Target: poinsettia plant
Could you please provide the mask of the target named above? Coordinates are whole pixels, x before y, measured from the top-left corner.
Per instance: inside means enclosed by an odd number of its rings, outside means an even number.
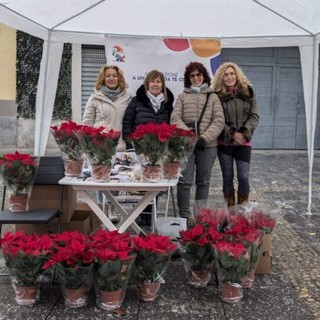
[[[14,153],[8,153],[0,156],[0,170],[3,181],[12,193],[16,195],[29,193],[28,188],[32,186],[34,181],[38,165],[38,159],[28,154],[20,153],[17,151]]]
[[[128,137],[132,142],[134,146],[135,151],[137,155],[144,155],[147,163],[151,165],[156,165],[160,162],[167,152],[167,150],[169,139],[172,135],[172,127],[168,124],[164,122],[160,124],[156,124],[150,122],[150,123],[138,125],[133,133]]]
[[[176,244],[171,243],[169,236],[158,235],[151,233],[146,236],[139,236],[132,238],[133,246],[134,251],[137,255],[134,265],[134,275],[136,279],[150,283],[157,282],[165,272],[173,252],[175,252],[177,248]]]
[[[216,262],[216,269],[217,267],[219,281],[228,284],[232,284],[236,283],[241,284],[246,278],[249,270],[250,258],[250,247],[245,246],[242,242],[238,241],[233,241],[223,239],[218,241],[213,242],[213,246],[215,254]]]
[[[209,227],[214,227],[217,231],[222,232],[227,222],[227,215],[228,213],[226,208],[222,208],[212,209],[205,207],[199,208],[199,212],[195,219],[196,219],[197,223],[198,223],[204,226],[207,231],[211,228]]]
[[[51,126],[51,131],[54,138],[59,148],[63,153],[63,154],[67,156],[69,160],[81,160],[83,155],[82,154],[82,150],[79,143],[78,139],[75,134],[75,131],[80,130],[82,126],[70,120],[62,123],[58,126]]]
[[[209,268],[211,267],[214,260],[214,258],[210,243],[208,239],[206,231],[203,225],[199,224],[187,230],[183,231],[183,230],[179,231],[181,239],[179,239],[179,250],[182,258],[186,265],[192,270],[198,270],[198,271]]]
[[[266,214],[265,212],[261,211],[253,211],[251,214],[250,218],[251,220],[250,221],[253,226],[262,230],[266,234],[270,234],[273,230],[276,224],[276,220],[275,216]]]
[[[63,287],[77,289],[83,287],[91,286],[91,279],[94,263],[95,256],[88,239],[85,235],[77,231],[71,231],[69,232],[65,231],[60,234],[52,234],[53,245],[48,261],[44,264],[43,269],[47,269],[54,265],[56,265],[59,276]]]
[[[260,255],[260,251],[263,240],[264,233],[262,229],[256,228],[252,225],[249,225],[249,222],[241,217],[234,217],[233,222],[233,226],[224,232],[224,237],[229,239],[231,241],[238,241],[244,244],[248,248],[250,248],[250,268],[256,267],[256,265],[259,261]]]
[[[176,161],[180,161],[183,159],[187,159],[190,154],[193,150],[198,138],[197,134],[190,130],[186,130],[178,128],[174,125],[170,126],[171,131],[171,135],[168,141],[168,148],[165,156],[163,161],[170,163]]]
[[[103,131],[106,129],[103,126],[96,128],[87,125],[83,125],[83,126],[75,131],[75,133],[78,139],[83,153],[85,153],[89,160],[92,165],[102,164],[107,165],[111,164],[111,161],[116,152],[116,147],[118,143],[121,133],[120,131],[115,131],[112,129],[107,132]]]
[[[6,265],[9,269],[10,275],[13,279],[13,284],[18,287],[31,287],[36,285],[43,266],[48,256],[53,244],[52,239],[47,235],[40,236],[36,234],[27,235],[22,230],[15,233],[8,231],[0,241],[0,245],[4,256]]]
[[[136,256],[133,252],[131,245],[130,234],[126,233],[121,234],[117,231],[111,231],[99,230],[96,234],[89,236],[90,245],[94,253],[96,266],[95,279],[95,283],[100,290],[109,291],[114,291],[123,288],[126,284],[129,278],[132,266]]]

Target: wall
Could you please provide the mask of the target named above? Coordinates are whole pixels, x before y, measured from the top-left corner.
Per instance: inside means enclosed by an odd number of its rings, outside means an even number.
[[[16,94],[16,67],[15,69],[16,61],[16,31],[0,23],[0,76],[0,129],[0,137],[1,145],[8,146],[15,145],[17,137],[16,110],[15,98]]]

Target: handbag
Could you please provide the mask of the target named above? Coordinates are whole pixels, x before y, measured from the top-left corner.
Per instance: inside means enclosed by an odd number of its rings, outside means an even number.
[[[204,115],[205,110],[206,110],[208,99],[210,95],[210,93],[208,93],[206,99],[206,101],[199,118],[198,121],[193,122],[189,123],[186,123],[186,124],[189,129],[190,130],[200,135],[200,124]]]

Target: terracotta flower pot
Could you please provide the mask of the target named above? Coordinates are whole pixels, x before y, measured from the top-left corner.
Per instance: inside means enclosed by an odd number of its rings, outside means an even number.
[[[205,287],[208,283],[210,281],[211,275],[209,268],[208,270],[189,270],[187,274],[189,283],[193,286],[196,287]]]
[[[162,176],[162,169],[160,165],[148,165],[144,168],[143,175],[143,180],[149,182],[157,182],[161,180]]]
[[[242,299],[243,295],[243,288],[241,284],[236,283],[228,284],[221,282],[219,282],[219,295],[222,300],[223,301],[229,303],[234,303],[238,302]]]
[[[92,169],[91,174],[92,180],[96,181],[97,182],[108,182],[110,179],[111,168],[111,164],[107,165],[103,165],[103,164],[101,165],[92,165]]]
[[[19,287],[15,286],[15,295],[16,293],[15,299],[18,305],[26,306],[30,306],[34,304],[38,301],[39,296],[39,292],[37,286],[27,287]]]
[[[65,305],[69,307],[70,308],[78,308],[84,306],[86,306],[88,298],[87,292],[87,288],[80,288],[76,289],[62,288],[65,299]]]
[[[82,175],[82,173],[84,162],[83,160],[75,160],[65,159],[64,162],[65,175],[67,176],[74,177],[78,177]]]
[[[157,296],[159,288],[160,288],[160,284],[158,281],[150,283],[144,282],[142,282],[138,283],[138,296],[139,300],[145,301],[147,302],[151,302],[155,300]]]
[[[164,162],[163,165],[163,178],[166,179],[174,179],[178,178],[179,171],[180,167],[180,162],[174,162],[170,163]]]
[[[29,210],[28,201],[28,194],[20,194],[18,195],[11,195],[9,199],[9,205],[10,203],[9,210],[12,212],[25,212]]]
[[[111,291],[99,290],[99,298],[100,302],[99,305],[102,309],[107,310],[113,310],[120,307],[122,303],[122,296],[123,290],[121,289],[117,289],[119,290]]]

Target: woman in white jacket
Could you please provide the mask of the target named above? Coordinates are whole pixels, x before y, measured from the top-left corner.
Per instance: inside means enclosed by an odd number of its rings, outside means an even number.
[[[122,70],[113,65],[106,65],[101,68],[96,81],[93,94],[90,96],[86,105],[82,123],[96,127],[104,126],[106,131],[113,129],[116,131],[122,131],[122,124],[124,115],[127,107],[132,97],[131,93],[127,89],[127,85]],[[125,151],[125,144],[121,138],[117,148],[118,151]]]
[[[113,65],[106,65],[101,68],[96,81],[93,94],[89,98],[85,108],[82,123],[88,125],[96,127],[104,126],[106,131],[113,129],[116,131],[122,131],[122,124],[124,115],[127,107],[132,97],[131,93],[126,88],[128,87],[125,80],[122,70]],[[117,221],[118,219],[114,212],[114,206],[108,206],[108,216],[113,221]],[[122,139],[120,139],[117,147],[117,151],[125,151],[126,145]],[[102,203],[102,192],[98,192],[97,197],[98,202]]]

